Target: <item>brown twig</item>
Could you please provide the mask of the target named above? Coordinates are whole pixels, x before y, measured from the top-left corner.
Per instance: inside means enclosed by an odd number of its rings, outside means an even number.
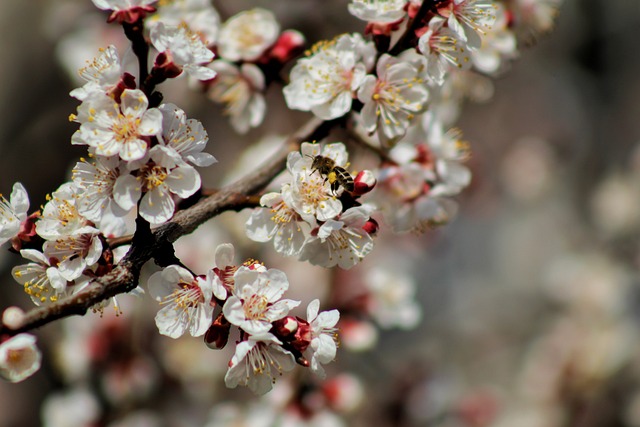
[[[284,168],[288,153],[298,149],[301,142],[308,140],[319,140],[325,137],[329,130],[339,121],[323,121],[314,117],[292,135],[277,153],[261,167],[238,181],[203,199],[189,208],[178,212],[172,220],[153,230],[145,230],[141,233],[137,231],[131,240],[132,246],[126,255],[111,272],[94,280],[91,284],[81,291],[50,305],[37,308],[26,313],[24,319],[19,327],[10,329],[0,324],[0,335],[11,336],[37,328],[56,320],[74,315],[83,315],[93,306],[116,295],[132,291],[137,286],[141,268],[148,261],[163,254],[166,248],[182,236],[191,233],[201,224],[223,212],[231,210],[240,210],[248,206],[255,206],[255,200],[251,196],[265,188]]]

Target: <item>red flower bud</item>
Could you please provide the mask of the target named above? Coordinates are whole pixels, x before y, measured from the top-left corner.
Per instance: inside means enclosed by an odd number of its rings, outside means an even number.
[[[354,189],[353,194],[359,196],[367,193],[371,191],[376,185],[377,181],[372,171],[368,170],[363,170],[358,173],[354,180]]]
[[[363,225],[365,226],[361,227],[371,236],[375,236],[377,232],[379,229],[379,225],[375,219],[371,218]]]
[[[230,328],[231,324],[227,320],[221,312],[220,315],[215,319],[210,327],[207,331],[204,336],[204,341],[207,346],[212,349],[221,349],[225,347],[228,341]]]
[[[300,32],[293,30],[285,30],[280,36],[271,49],[268,55],[270,58],[274,59],[283,64],[289,61],[300,54],[304,50],[305,38]]]

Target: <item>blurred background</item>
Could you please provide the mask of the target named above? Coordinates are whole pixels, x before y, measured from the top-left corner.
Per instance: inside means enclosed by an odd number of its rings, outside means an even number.
[[[246,390],[225,390],[223,378],[229,353],[209,351],[199,339],[172,340],[158,335],[152,320],[158,306],[152,301],[123,296],[123,317],[92,314],[49,325],[35,332],[45,353],[43,370],[20,384],[0,383],[0,427],[51,426],[269,426],[269,412],[297,393],[305,396],[305,405],[331,408],[331,414],[307,425],[490,427],[640,427],[640,239],[640,57],[636,47],[640,22],[640,3],[632,0],[564,0],[554,30],[520,45],[520,56],[493,83],[493,97],[481,103],[466,103],[458,124],[472,148],[473,184],[459,197],[459,214],[451,224],[420,236],[384,237],[362,266],[332,278],[347,285],[382,267],[399,285],[411,282],[422,317],[417,326],[371,331],[364,323],[349,329],[335,364],[328,367],[330,383],[321,385],[301,372],[284,376],[268,398],[256,399]],[[0,192],[8,196],[15,181],[24,183],[34,208],[67,177],[70,169],[87,150],[68,143],[77,126],[67,120],[78,104],[67,93],[79,84],[72,71],[110,42],[125,46],[117,26],[108,26],[89,1],[31,0],[28,8],[19,2],[0,1]],[[276,87],[268,93],[268,121],[245,136],[238,136],[221,115],[220,107],[178,85],[166,89],[164,97],[203,122],[211,137],[208,149],[220,162],[202,173],[205,186],[214,187],[252,166],[256,157],[241,157],[244,148],[259,141],[265,151],[306,120],[307,114],[287,111]],[[286,271],[300,298],[323,297],[331,278],[326,271],[284,260],[250,243],[241,230],[243,215],[224,214],[179,244],[178,252],[196,264],[219,243],[233,241],[239,253],[238,261],[251,255]],[[311,42],[349,31],[361,31],[364,25],[346,12],[346,0],[214,2],[223,19],[256,4],[273,9],[283,28],[300,29]],[[5,251],[0,254],[0,308],[15,305],[28,309],[32,304],[9,274],[18,257]]]

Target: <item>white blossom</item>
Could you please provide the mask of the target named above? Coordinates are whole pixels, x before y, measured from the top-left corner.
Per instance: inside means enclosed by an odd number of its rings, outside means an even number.
[[[363,228],[370,217],[372,210],[369,206],[364,205],[351,208],[346,211],[336,219],[329,219],[320,226],[316,233],[311,235],[305,243],[299,257],[300,261],[308,261],[312,264],[329,268],[337,265],[344,269],[349,269],[361,261],[373,248],[373,239]]]
[[[550,31],[558,14],[558,10],[563,1],[564,0],[516,0],[515,5],[518,11],[518,15],[522,20],[524,26],[528,26],[535,32],[545,32]]]
[[[226,104],[224,113],[229,116],[230,122],[236,131],[240,133],[246,133],[249,129],[259,126],[263,121],[266,111],[266,104],[263,92],[265,88],[265,78],[262,72],[256,65],[245,63],[238,67],[223,60],[216,60],[210,64],[210,68],[216,71],[216,76],[207,93],[209,98],[215,102]]]
[[[220,16],[209,0],[173,0],[168,2],[159,2],[157,6],[157,13],[146,19],[145,24],[147,28],[151,29],[161,22],[165,25],[170,26],[186,26],[190,32],[198,34],[206,46],[210,46],[217,41],[220,25]]]
[[[434,226],[446,223],[454,216],[457,207],[455,202],[443,197],[437,197],[431,194],[431,187],[428,182],[436,178],[432,163],[427,166],[412,161],[395,165],[386,166],[379,171],[378,182],[371,194],[369,202],[374,204],[381,211],[386,222],[392,227],[395,232],[422,232]],[[398,144],[393,150],[397,150],[404,147]]]
[[[289,286],[286,275],[280,270],[272,269],[261,271],[242,266],[234,274],[234,286],[233,295],[228,298],[223,307],[223,313],[227,320],[251,335],[269,331],[273,322],[286,316],[291,309],[299,305],[298,301],[280,299]]]
[[[96,396],[89,389],[84,386],[80,386],[61,392],[48,394],[42,405],[41,412],[43,427],[83,427],[94,426],[99,423],[101,408]]]
[[[173,63],[180,67],[189,75],[199,80],[208,80],[215,77],[215,72],[211,69],[204,66],[212,61],[214,57],[213,52],[208,49],[197,33],[192,32],[183,26],[168,26],[161,22],[152,28],[150,35],[151,41],[153,45],[159,52],[167,54]]]
[[[287,160],[287,167],[293,178],[291,184],[291,206],[303,219],[315,226],[315,219],[322,221],[337,217],[342,211],[342,204],[332,191],[328,178],[312,168],[313,159],[319,155],[332,160],[335,166],[348,167],[348,155],[345,145],[339,142],[323,145],[307,143],[302,143],[300,151],[290,153]]]
[[[358,99],[364,103],[361,115],[364,126],[369,133],[373,133],[377,128],[379,137],[384,146],[391,146],[396,141],[403,136],[416,115],[425,109],[428,98],[428,91],[425,83],[419,76],[419,71],[410,62],[403,62],[385,53],[379,60],[377,66],[377,76],[367,75],[358,92]]]
[[[33,249],[24,249],[20,251],[20,255],[31,262],[26,264],[13,267],[12,271],[12,275],[15,280],[24,287],[24,291],[29,295],[34,304],[38,306],[51,302],[56,302],[61,297],[66,295],[68,282],[61,274],[57,267],[51,264],[50,261],[43,253]]]
[[[236,351],[229,364],[229,368],[225,376],[225,383],[227,387],[234,388],[239,385],[248,386],[250,390],[256,394],[262,395],[270,391],[277,376],[294,368],[295,364],[293,355],[282,348],[281,343],[277,338],[268,332],[252,335],[245,341],[240,342],[236,347]]]
[[[22,222],[27,219],[27,212],[30,205],[27,192],[21,183],[15,183],[8,201],[0,194],[0,245],[10,240],[19,234]]]
[[[305,357],[311,354],[310,368],[315,373],[324,379],[325,373],[322,365],[332,362],[335,358],[337,350],[337,330],[336,325],[340,317],[338,310],[334,310],[319,312],[320,301],[317,298],[309,303],[307,310],[307,321],[309,324],[311,336],[310,345],[305,353]]]
[[[209,166],[217,161],[210,153],[203,152],[208,142],[208,134],[200,122],[194,119],[187,119],[185,112],[175,105],[170,104],[164,104],[159,107],[163,117],[162,130],[162,143],[176,151],[184,161],[200,167],[204,167]]]
[[[409,0],[353,0],[348,6],[349,12],[356,17],[364,21],[380,23],[392,23],[398,21],[406,15],[405,7]]]
[[[435,170],[439,180],[433,187],[430,192],[432,196],[450,196],[457,195],[471,183],[471,171],[461,163],[465,161],[470,157],[470,151],[469,144],[462,139],[462,133],[458,128],[453,128],[446,132],[443,132],[441,126],[435,124],[429,127],[429,146],[435,158]]]
[[[45,205],[40,219],[36,224],[36,231],[38,235],[47,240],[55,240],[64,237],[88,233],[93,234],[99,232],[96,228],[90,225],[85,217],[81,215],[78,211],[77,201],[79,197],[77,187],[72,183],[64,183],[49,197],[49,201]]]
[[[480,47],[481,43],[481,35],[484,35],[486,30],[490,28],[494,23],[496,19],[496,3],[492,0],[452,0],[447,7],[438,9],[440,16],[448,17],[447,23],[449,28],[456,32],[466,43],[470,49],[476,49]]]
[[[73,134],[72,143],[79,145],[88,145],[94,148],[96,154],[103,156],[119,155],[123,160],[131,161],[141,159],[147,152],[149,144],[146,137],[154,136],[160,134],[162,123],[162,116],[159,110],[155,108],[148,109],[148,100],[142,91],[137,89],[127,89],[123,91],[120,105],[112,98],[101,92],[93,93],[85,99],[78,109],[77,121],[81,124],[80,129]]]
[[[507,15],[504,6],[496,6],[495,13],[496,19],[493,25],[485,30],[482,40],[481,46],[477,49],[471,51],[473,63],[475,68],[485,73],[496,73],[501,69],[504,59],[514,58],[517,54],[517,41],[515,35],[508,26]]]
[[[211,325],[214,307],[211,303],[213,290],[211,274],[204,279],[200,277],[194,277],[188,270],[176,265],[172,265],[159,272],[154,273],[149,279],[148,288],[150,295],[164,307],[156,314],[155,321],[160,333],[173,338],[178,338],[188,331],[193,336],[202,336]]]
[[[235,281],[234,276],[237,269],[234,263],[235,251],[234,246],[229,243],[217,245],[214,255],[214,262],[215,266],[212,271],[214,273],[213,280],[213,295],[220,300],[226,301],[229,291],[234,289],[235,285]]]
[[[35,373],[41,367],[41,353],[36,344],[36,338],[32,335],[23,333],[8,339],[0,344],[0,377],[14,383],[22,381]]]
[[[460,35],[448,27],[444,26],[445,20],[439,17],[434,17],[429,22],[428,29],[424,34],[420,36],[418,43],[418,48],[421,53],[426,56],[427,60],[426,76],[435,84],[440,85],[444,82],[446,75],[450,68],[467,69],[471,67],[471,60],[464,40],[460,38]]]
[[[219,53],[222,58],[233,62],[238,61],[255,61],[271,46],[276,42],[280,31],[279,25],[271,11],[260,8],[256,8],[241,12],[227,20],[223,25],[220,31],[218,43],[218,47]]]
[[[300,251],[310,229],[309,224],[305,222],[295,209],[291,206],[292,194],[291,185],[285,184],[280,193],[273,192],[264,194],[259,201],[263,208],[254,209],[246,224],[246,231],[249,238],[258,242],[266,242],[272,240],[276,251],[286,256],[297,256]]]
[[[86,268],[93,266],[101,258],[103,247],[97,232],[89,232],[87,233],[79,233],[67,236],[63,236],[54,240],[49,240],[44,243],[44,253],[46,258],[58,260],[57,268],[62,277],[69,281],[75,280],[81,276]]]
[[[175,194],[182,198],[186,198],[194,194],[201,187],[201,178],[197,171],[191,166],[180,161],[179,155],[173,150],[165,146],[159,145],[152,148],[149,152],[150,162],[144,163],[137,171],[137,177],[132,180],[126,176],[122,179],[117,180],[114,189],[116,193],[126,195],[128,200],[139,200],[141,192],[145,192],[139,206],[139,212],[142,217],[154,225],[165,223],[172,217],[175,209],[175,203],[170,194]],[[117,200],[120,205],[124,203]]]
[[[71,96],[82,101],[88,97],[91,93],[98,92],[107,93],[117,85],[123,73],[121,62],[116,49],[114,45],[110,45],[106,48],[100,48],[100,54],[91,61],[87,61],[86,65],[78,71],[80,77],[87,82],[80,88],[76,88],[70,92]]]
[[[416,302],[415,291],[415,283],[409,275],[391,271],[380,267],[375,267],[366,274],[365,285],[369,292],[367,300],[368,312],[382,328],[388,328],[397,327],[407,329],[415,327],[421,319],[421,306]]]
[[[91,164],[83,158],[74,166],[72,178],[78,189],[77,209],[80,214],[98,224],[106,214],[111,214],[116,217],[123,217],[134,205],[137,200],[132,203],[123,203],[124,206],[119,205],[116,200],[125,200],[127,195],[118,195],[114,194],[116,180],[123,174],[128,175],[125,165],[117,156],[106,157],[97,156]],[[132,175],[129,179],[135,179]]]
[[[353,95],[363,83],[366,74],[373,64],[375,49],[372,43],[364,41],[360,34],[344,34],[331,41],[320,42],[313,47],[309,56],[298,61],[291,71],[290,83],[283,89],[288,108],[312,112],[321,119],[329,120],[344,116],[351,108]]]

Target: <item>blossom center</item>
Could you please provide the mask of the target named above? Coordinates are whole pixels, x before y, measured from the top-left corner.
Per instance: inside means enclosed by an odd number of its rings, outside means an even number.
[[[204,298],[201,289],[196,285],[194,283],[180,282],[177,289],[176,289],[169,295],[165,297],[161,304],[173,303],[178,308],[183,309],[192,308],[204,301]]]
[[[119,114],[118,117],[113,125],[112,130],[115,135],[116,140],[119,142],[124,142],[133,139],[137,138],[137,131],[140,124],[140,119],[122,115],[123,114]]]
[[[244,301],[243,307],[246,318],[250,320],[259,320],[264,318],[264,313],[268,307],[269,301],[265,296],[255,294]]]
[[[156,164],[151,163],[151,164],[146,165],[141,169],[141,173],[144,180],[143,186],[146,187],[147,191],[150,191],[162,185],[167,178],[168,174],[166,168],[160,166]]]

